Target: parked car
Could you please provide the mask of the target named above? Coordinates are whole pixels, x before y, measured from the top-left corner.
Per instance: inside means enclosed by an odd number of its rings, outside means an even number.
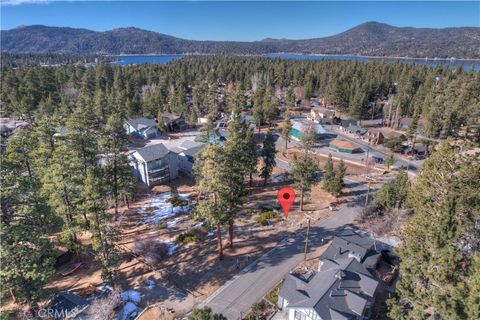
[[[373,159],[375,163],[379,164],[383,164],[384,162],[384,158],[380,157],[372,156],[372,160]]]

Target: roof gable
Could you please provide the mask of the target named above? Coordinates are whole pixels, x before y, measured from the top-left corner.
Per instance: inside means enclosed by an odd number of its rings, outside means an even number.
[[[146,128],[149,127],[155,127],[156,125],[156,121],[153,119],[146,118],[144,117],[139,117],[141,118],[130,119],[126,121],[129,124],[135,129],[137,130],[141,130]]]
[[[143,161],[148,162],[155,160],[157,160],[165,157],[169,152],[169,150],[161,143],[157,144],[156,144],[137,149],[134,153],[143,160]]]

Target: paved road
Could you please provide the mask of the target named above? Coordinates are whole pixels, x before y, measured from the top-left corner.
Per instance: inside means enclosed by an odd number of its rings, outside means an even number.
[[[261,257],[243,270],[204,301],[199,307],[207,306],[211,308],[214,312],[223,314],[230,320],[240,319],[250,309],[251,305],[258,301],[272,288],[284,278],[287,273],[303,260],[304,254],[304,232],[300,233],[292,233],[291,237],[285,240],[275,248]],[[358,193],[357,201],[351,203],[337,211],[327,218],[313,225],[310,230],[309,245],[310,248],[317,247],[322,244],[322,239],[326,239],[334,234],[335,231],[349,225],[359,213],[361,210],[361,193],[365,191],[365,184],[353,183],[346,183],[351,190]]]
[[[339,137],[361,146],[366,151],[362,153],[350,154],[335,151],[326,146],[313,148],[314,153],[328,156],[330,153],[334,157],[339,158],[357,163],[360,165],[364,165],[364,160],[366,157],[366,152],[367,148],[370,148],[369,157],[374,156],[386,159],[389,153],[377,149],[370,146],[365,142],[351,137],[337,131],[327,131],[327,133],[338,136]],[[395,163],[393,167],[398,167],[402,166],[410,168],[409,173],[415,175],[423,163],[423,161],[408,161],[395,155]],[[285,143],[284,139],[277,134],[276,147],[277,150],[283,150]],[[287,145],[299,147],[300,146],[298,142],[293,140]],[[283,169],[287,169],[281,162],[279,165],[279,160],[277,157],[277,165]]]

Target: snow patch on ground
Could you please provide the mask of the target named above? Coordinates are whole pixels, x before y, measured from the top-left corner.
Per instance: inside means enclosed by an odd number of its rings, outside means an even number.
[[[213,231],[211,231],[207,233],[207,237],[211,237],[215,235],[215,232]]]
[[[138,314],[139,310],[139,309],[135,304],[131,302],[127,302],[124,306],[121,313],[119,317],[120,320],[125,320],[130,319],[134,317]]]
[[[168,248],[168,256],[172,256],[175,250],[178,246],[179,245],[172,242],[164,242],[167,244]]]
[[[166,224],[167,228],[171,228],[175,226],[181,219],[182,218],[178,217],[172,220],[167,222]]]
[[[120,295],[122,302],[132,302],[136,304],[140,303],[141,299],[141,295],[138,291],[132,290],[126,290],[128,291],[121,292]]]
[[[151,290],[156,286],[156,284],[155,280],[151,279],[148,279],[146,282],[146,289]]]
[[[196,223],[196,224],[191,227],[193,228],[198,228],[202,227],[204,223],[203,222],[200,222]]]
[[[182,213],[188,213],[192,208],[190,205],[178,207],[173,207],[171,203],[167,202],[170,197],[170,192],[165,192],[153,198],[146,204],[139,209],[138,212],[143,218],[141,224],[154,224],[166,219]],[[188,195],[184,194],[179,194],[179,197],[184,200],[188,200]]]

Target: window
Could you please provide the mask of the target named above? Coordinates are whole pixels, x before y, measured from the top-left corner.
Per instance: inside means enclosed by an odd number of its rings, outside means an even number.
[[[303,312],[295,310],[294,319],[299,320],[306,320],[306,316]]]

